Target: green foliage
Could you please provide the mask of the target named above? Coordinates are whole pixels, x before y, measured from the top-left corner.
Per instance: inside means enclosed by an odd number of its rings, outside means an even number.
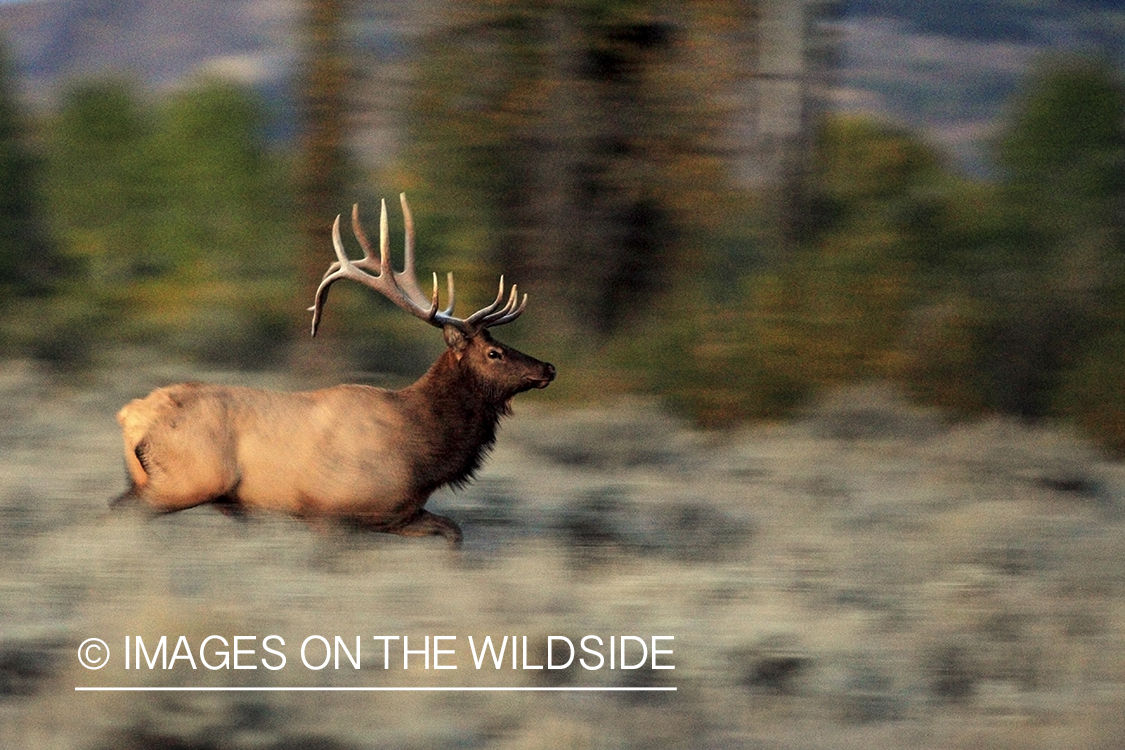
[[[1125,455],[1125,389],[1121,388],[1125,380],[1125,329],[1118,327],[1099,336],[1086,350],[1080,360],[1064,374],[1054,405],[1057,413],[1081,427],[1090,435],[1120,455]]]
[[[871,377],[902,381],[918,398],[958,413],[998,411],[1035,419],[1055,415],[1074,420],[1109,445],[1125,450],[1125,406],[1119,397],[1125,336],[1125,214],[1125,88],[1111,67],[1085,61],[1056,61],[1033,71],[998,144],[997,159],[1005,174],[995,183],[971,183],[948,171],[937,154],[912,135],[863,118],[829,117],[820,129],[798,246],[772,263],[741,273],[738,294],[720,299],[701,287],[658,314],[659,324],[621,359],[643,370],[645,383],[702,423],[723,426],[749,418],[779,418],[825,387]]]
[[[229,83],[208,80],[156,102],[145,102],[124,81],[96,81],[73,88],[48,130],[47,194],[54,233],[69,272],[52,305],[57,326],[46,321],[36,337],[46,357],[60,361],[79,360],[90,346],[126,342],[158,345],[205,360],[255,364],[267,363],[288,334],[294,277],[291,221],[283,165],[264,149],[260,135],[265,115],[262,105],[249,93]]]
[[[1017,101],[1012,124],[1000,141],[998,161],[1008,170],[1014,187],[1041,193],[1061,184],[1068,190],[1096,200],[1110,190],[1121,188],[1119,155],[1122,133],[1121,113],[1125,108],[1125,93],[1118,73],[1108,62],[1080,60],[1061,63],[1052,61],[1033,72],[1028,88]]]
[[[49,250],[38,209],[39,166],[27,144],[26,128],[18,108],[12,83],[9,63],[4,49],[0,46],[0,314],[7,303],[20,298],[42,294],[46,288],[46,277],[50,264]],[[0,334],[0,343],[7,337]]]
[[[1122,263],[1125,239],[1125,84],[1111,67],[1100,62],[1054,60],[1033,71],[1023,94],[1015,101],[1009,125],[999,142],[998,159],[1006,174],[999,192],[1004,229],[985,250],[995,257],[993,273],[980,275],[991,301],[984,344],[990,351],[983,366],[991,381],[991,406],[1034,418],[1049,415],[1065,373],[1087,355],[1087,349],[1099,346],[1092,334],[1117,325],[1125,318],[1118,291],[1125,282]]]
[[[99,299],[120,289],[135,276],[150,270],[153,275],[166,271],[172,265],[144,252],[148,230],[145,220],[159,203],[154,189],[160,176],[152,163],[150,149],[151,127],[130,88],[122,81],[88,84],[70,93],[49,133],[47,191],[54,234],[60,239],[70,272]]]
[[[1011,326],[1038,332],[1051,359],[1037,402],[1044,412],[1072,419],[1116,451],[1125,451],[1125,406],[1121,394],[1125,347],[1125,110],[1125,82],[1117,71],[1105,62],[1078,60],[1041,69],[1017,107],[1013,125],[1001,147],[1001,157],[1011,176],[1008,199],[1019,222],[1028,255],[1014,263],[1028,280],[1022,302],[1023,321],[1011,320]]]
[[[1013,103],[1007,124],[997,143],[997,162],[1003,170],[1002,180],[990,185],[957,184],[930,231],[944,260],[932,266],[943,272],[916,278],[923,302],[904,338],[903,376],[915,393],[933,403],[963,411],[997,410],[1035,420],[1058,415],[1077,421],[1111,445],[1125,446],[1125,432],[1118,413],[1120,343],[1125,326],[1125,268],[1122,264],[1125,237],[1125,85],[1112,66],[1089,60],[1049,60],[1030,72],[1024,91]]]
[[[919,301],[921,269],[932,261],[930,226],[945,207],[947,178],[934,155],[915,139],[862,119],[829,119],[821,130],[815,183],[811,187],[807,234],[796,248],[778,262],[745,271],[736,283],[738,294],[721,297],[699,290],[694,298],[680,295],[660,317],[661,347],[637,359],[649,375],[649,388],[664,394],[703,424],[722,427],[750,418],[781,418],[821,389],[857,379],[900,376],[904,368],[901,341],[912,307]],[[713,285],[730,284],[730,278],[713,280]],[[743,241],[753,242],[751,231]]]
[[[1097,292],[1098,285],[1109,278],[1103,273],[1106,260],[1125,249],[1121,210],[1125,182],[1125,84],[1108,64],[1082,61],[1054,61],[1033,72],[1025,92],[1016,100],[1010,123],[998,146],[998,161],[1005,171],[1003,196],[1010,223],[1004,262],[1022,277],[1030,292],[1041,294],[1060,288],[1083,295]]]
[[[823,388],[859,379],[888,378],[903,382],[919,399],[959,413],[1000,411],[1037,419],[1057,413],[1086,423],[1113,413],[1114,339],[1093,334],[1102,329],[1125,330],[1125,279],[1122,262],[1122,88],[1110,70],[1097,64],[1070,63],[1034,71],[998,145],[997,160],[1004,170],[1004,179],[991,183],[968,182],[947,168],[939,154],[908,132],[862,118],[828,117],[821,126],[804,201],[803,231],[794,247],[780,253],[727,188],[720,226],[678,224],[679,251],[693,254],[687,279],[643,309],[645,324],[624,327],[603,346],[576,350],[571,366],[588,371],[577,381],[646,389],[665,397],[702,424],[721,427],[750,418],[781,418]],[[520,109],[502,106],[491,131],[470,121],[492,105],[471,109],[457,127],[497,145],[517,136]],[[481,161],[475,179],[499,167]],[[586,262],[578,249],[568,270]]]
[[[418,70],[405,163],[393,183],[410,194],[423,244],[423,266],[456,272],[460,299],[484,304],[500,271],[533,288],[536,313],[503,337],[557,363],[565,377],[548,393],[585,399],[593,392],[643,390],[663,396],[705,426],[786,416],[819,390],[850,381],[883,377],[901,382],[920,399],[963,414],[990,411],[1073,420],[1114,448],[1125,452],[1125,213],[1125,84],[1110,64],[1085,60],[1050,60],[1031,71],[996,143],[997,181],[972,183],[950,171],[939,154],[910,132],[859,117],[828,117],[821,123],[799,204],[799,234],[783,247],[769,224],[771,197],[737,190],[726,173],[722,153],[733,39],[744,4],[719,1],[674,5],[645,2],[544,4],[527,0],[473,1],[428,42]],[[0,71],[0,289],[5,299],[3,337],[58,365],[81,363],[99,348],[120,343],[155,345],[202,359],[251,365],[269,362],[295,329],[297,287],[315,264],[296,262],[297,219],[288,166],[262,144],[265,109],[251,93],[228,83],[207,80],[157,99],[145,99],[126,81],[96,81],[76,86],[41,131],[42,165],[30,156],[20,117]],[[347,338],[374,342],[350,351],[362,368],[417,372],[431,359],[441,342],[418,343],[417,324],[361,290],[344,287],[332,301]],[[36,216],[48,217],[54,254],[45,240]]]
[[[837,247],[805,251],[778,271],[756,273],[745,278],[743,300],[736,306],[692,305],[664,325],[659,347],[645,364],[653,391],[667,394],[676,405],[707,426],[727,426],[749,419],[784,417],[820,389],[859,379],[897,376],[898,368],[896,345],[911,294],[908,267],[885,258],[871,259],[866,253]]]

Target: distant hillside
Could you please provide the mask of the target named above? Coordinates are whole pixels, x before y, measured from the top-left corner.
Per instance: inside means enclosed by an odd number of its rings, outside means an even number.
[[[164,89],[197,74],[215,73],[250,84],[270,101],[275,116],[269,136],[287,138],[295,129],[291,84],[297,65],[297,27],[301,5],[300,0],[21,0],[0,3],[0,38],[15,64],[22,97],[31,106],[47,110],[72,81],[99,75],[126,75],[152,90]],[[424,32],[441,0],[370,0],[355,6],[356,15],[348,30],[357,61],[352,95],[353,139],[357,152],[372,165],[390,160],[397,145],[401,104],[409,88],[409,75],[405,67],[410,38]]]
[[[132,75],[149,86],[162,88],[202,70],[213,69],[262,86],[285,78],[293,60],[292,29],[297,3],[284,0],[87,0],[30,0],[0,5],[0,31],[17,65],[24,94],[34,105],[52,102],[60,85],[72,79],[112,72]]]
[[[841,27],[844,54],[835,99],[840,109],[875,113],[924,132],[934,142],[951,152],[968,170],[987,173],[987,141],[995,131],[1006,100],[1015,93],[1030,64],[1048,54],[1064,52],[1105,56],[1125,68],[1125,6],[1118,0],[1084,0],[1080,2],[1056,2],[1052,0],[951,0],[935,3],[906,0],[847,0]]]
[[[1119,0],[1086,0],[1064,3],[1051,0],[951,0],[941,3],[912,0],[841,0],[839,22],[842,54],[832,101],[841,110],[874,113],[916,129],[955,156],[968,169],[984,174],[988,169],[985,143],[995,130],[1004,105],[1032,62],[1049,52],[1066,50],[1104,55],[1125,65],[1125,8]],[[296,56],[294,31],[300,0],[26,0],[0,3],[0,30],[18,67],[23,95],[32,105],[49,105],[68,80],[114,71],[128,74],[159,90],[195,73],[212,69],[251,83],[272,98],[284,98]],[[396,111],[410,83],[404,69],[406,41],[424,31],[446,0],[368,0],[351,30],[360,58],[356,91],[357,140],[367,154],[392,151],[397,137]]]

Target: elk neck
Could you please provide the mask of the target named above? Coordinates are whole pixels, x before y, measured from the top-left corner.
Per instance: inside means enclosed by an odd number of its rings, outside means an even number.
[[[509,413],[508,399],[497,400],[489,387],[467,366],[459,362],[453,352],[447,349],[418,381],[399,392],[405,401],[412,420],[419,425],[425,454],[418,468],[420,482],[428,492],[446,484],[460,486],[471,479],[495,441],[499,419]]]

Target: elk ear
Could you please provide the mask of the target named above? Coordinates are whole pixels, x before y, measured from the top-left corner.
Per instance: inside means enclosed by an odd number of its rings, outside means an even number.
[[[452,325],[445,325],[443,328],[443,335],[447,346],[459,355],[467,348],[469,339],[467,335]]]

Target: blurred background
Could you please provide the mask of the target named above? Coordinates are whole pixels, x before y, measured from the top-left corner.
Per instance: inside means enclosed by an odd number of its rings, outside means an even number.
[[[1116,4],[964,0],[935,7],[911,2],[409,2],[31,2],[1,3],[0,163],[4,200],[0,221],[1,344],[58,372],[97,368],[122,349],[245,368],[342,366],[369,373],[415,374],[434,353],[432,338],[368,293],[342,289],[334,297],[324,344],[308,343],[305,304],[331,257],[328,227],[356,201],[375,222],[378,198],[408,192],[418,216],[421,272],[454,270],[466,305],[485,303],[500,272],[532,294],[532,313],[505,334],[550,358],[565,371],[551,396],[588,398],[591,391],[658,394],[688,418],[710,427],[787,414],[826,387],[873,378],[893,380],[921,401],[965,414],[998,413],[1072,421],[1114,450],[1125,448],[1123,247],[1123,16]]]
[[[3,0],[0,4],[0,560],[0,717],[28,747],[734,747],[1118,747],[1125,694],[1125,651],[1125,246],[1125,11],[1114,0],[836,0]],[[402,245],[397,193],[408,193],[418,226],[419,273],[454,271],[463,315],[491,300],[500,273],[531,295],[527,313],[498,337],[560,368],[549,390],[520,398],[493,461],[473,488],[434,499],[466,526],[467,560],[455,564],[425,545],[317,539],[283,519],[244,529],[196,511],[154,525],[101,520],[105,500],[121,489],[115,409],[154,386],[191,377],[294,388],[347,379],[398,386],[419,376],[443,346],[434,333],[362,288],[335,287],[320,336],[310,340],[308,303],[331,258],[331,219],[358,203],[371,231],[386,197],[395,254]],[[671,630],[684,641],[677,696],[636,702],[528,699],[334,703],[319,720],[312,702],[75,699],[72,648],[85,636],[213,627],[316,628],[329,610],[347,628],[388,617],[401,628],[584,634],[591,625]]]

